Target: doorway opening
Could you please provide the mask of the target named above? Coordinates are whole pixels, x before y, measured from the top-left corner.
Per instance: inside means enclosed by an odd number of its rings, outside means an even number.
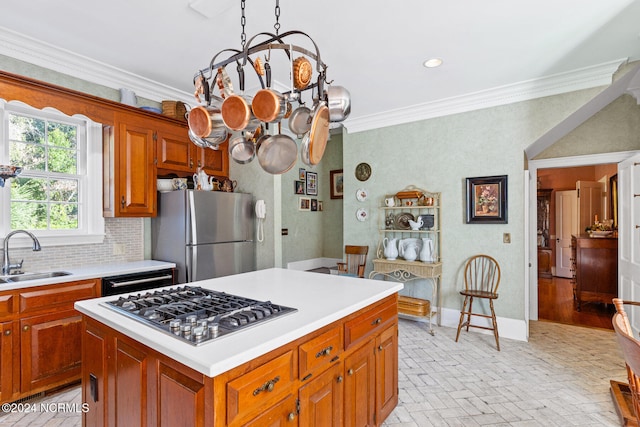
[[[608,183],[609,178],[617,173],[618,163],[632,156],[633,151],[593,155],[539,160],[530,161],[529,224],[529,258],[531,267],[529,277],[529,320],[543,320],[576,325],[611,329],[611,317],[615,309],[608,305],[589,302],[581,304],[581,310],[577,311],[577,305],[574,298],[574,284],[571,275],[567,278],[562,268],[571,259],[571,252],[560,247],[559,237],[557,233],[556,193],[560,194],[576,190],[576,183],[581,180]],[[543,231],[539,235],[538,208],[538,189],[547,191],[549,198],[549,214],[547,235]],[[612,214],[612,209],[598,213],[600,219],[609,218]],[[584,233],[584,228],[580,231],[576,225],[570,234]],[[600,204],[606,207],[611,206],[608,199]],[[565,260],[558,258],[564,250]],[[539,250],[547,253],[538,256]],[[606,190],[603,197],[608,197]]]

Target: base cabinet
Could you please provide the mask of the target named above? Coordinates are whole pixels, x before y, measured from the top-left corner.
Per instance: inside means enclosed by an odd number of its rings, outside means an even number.
[[[74,302],[83,299],[99,297],[99,279],[91,279],[60,284],[13,290],[0,292],[0,363],[0,402],[10,402],[43,391],[78,381],[81,373],[81,358],[82,317],[73,307]]]
[[[83,416],[83,426],[129,425],[208,426],[379,426],[397,404],[398,393],[397,356],[397,294],[381,301],[264,355],[212,378],[204,375],[88,317],[83,318],[82,368],[83,400],[90,406]]]
[[[577,302],[577,308],[580,312],[582,302],[595,302],[611,304],[613,298],[617,298],[618,292],[618,238],[609,238],[589,237],[584,236],[572,236],[572,252],[575,247],[575,295]]]

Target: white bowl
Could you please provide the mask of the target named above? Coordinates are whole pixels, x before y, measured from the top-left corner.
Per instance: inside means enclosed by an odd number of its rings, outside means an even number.
[[[157,190],[161,192],[165,192],[174,190],[173,189],[173,183],[172,179],[157,179]]]

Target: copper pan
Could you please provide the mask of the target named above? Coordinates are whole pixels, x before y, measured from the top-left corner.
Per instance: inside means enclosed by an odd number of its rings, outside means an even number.
[[[309,165],[313,166],[318,164],[322,158],[325,150],[329,135],[329,110],[325,102],[320,102],[314,110],[313,117],[311,123],[311,127],[309,131],[308,155]]]

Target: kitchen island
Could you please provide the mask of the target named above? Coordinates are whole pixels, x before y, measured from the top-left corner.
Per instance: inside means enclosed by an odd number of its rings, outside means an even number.
[[[116,312],[104,304],[115,297],[100,298],[76,303],[76,309],[83,314],[83,400],[90,408],[83,416],[84,425],[177,425],[194,426],[271,425],[280,421],[289,425],[380,425],[397,404],[397,293],[403,286],[398,283],[280,269],[270,269],[191,283],[191,285],[297,308],[294,312],[196,346]]]

